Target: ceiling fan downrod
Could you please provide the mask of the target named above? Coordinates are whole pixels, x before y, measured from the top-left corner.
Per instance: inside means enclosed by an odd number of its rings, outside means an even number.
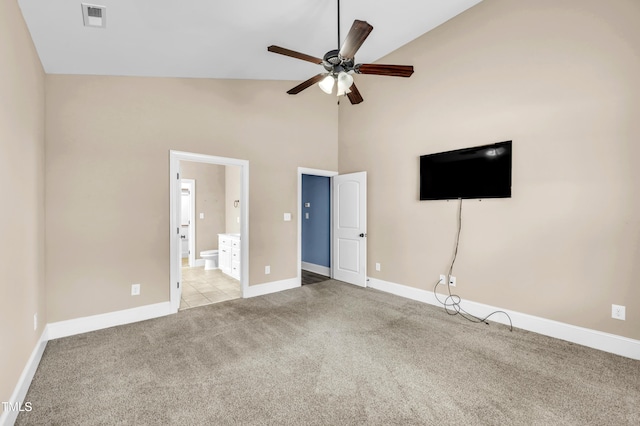
[[[337,49],[339,50],[341,45],[340,30],[340,0],[337,0],[337,29],[338,45]]]

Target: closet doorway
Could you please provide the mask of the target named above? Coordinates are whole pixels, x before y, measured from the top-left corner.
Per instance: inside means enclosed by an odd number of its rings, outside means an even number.
[[[305,168],[298,168],[298,200],[299,210],[298,215],[299,219],[298,236],[298,278],[301,285],[312,284],[330,279],[332,275],[331,268],[331,237],[332,233],[331,179],[337,172]]]

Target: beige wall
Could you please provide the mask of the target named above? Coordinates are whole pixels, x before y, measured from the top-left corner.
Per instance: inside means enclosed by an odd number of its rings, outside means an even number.
[[[416,73],[409,79],[357,75],[356,80],[365,102],[359,106],[340,106],[339,171],[368,170],[369,274],[376,278],[428,290],[449,265],[455,237],[457,202],[418,201],[419,155],[513,139],[513,198],[464,202],[462,235],[455,271],[458,282],[456,292],[466,299],[640,340],[640,248],[640,142],[640,25],[640,1],[566,0],[487,0],[383,59],[379,63],[414,64]],[[627,321],[611,320],[611,303],[626,305]],[[374,262],[382,263],[382,272],[374,271]]]
[[[248,160],[250,172],[249,207],[249,285],[296,277],[296,221],[283,222],[283,212],[296,212],[297,167],[337,169],[337,138],[326,138],[326,131],[336,132],[338,114],[334,100],[318,90],[309,90],[295,97],[285,94],[292,82],[47,75],[46,81],[47,155],[46,166],[47,216],[46,220],[47,296],[50,322],[120,310],[169,300],[169,149]],[[141,296],[130,297],[131,283],[141,283]],[[271,275],[264,275],[264,265],[271,265]]]
[[[3,200],[0,212],[0,221],[3,225],[0,254],[0,401],[8,401],[47,320],[45,309],[44,262],[44,73],[16,1],[12,0],[1,0],[0,5],[0,182],[0,196]],[[36,312],[39,316],[38,327],[34,332],[33,317]]]
[[[226,233],[240,233],[241,226],[240,219],[240,206],[236,207],[235,206],[234,202],[241,199],[241,175],[242,169],[238,166],[226,166],[225,175],[226,200],[225,204],[226,208]]]
[[[200,258],[200,251],[218,249],[218,233],[225,233],[225,166],[219,165],[182,161],[180,162],[181,178],[195,179],[195,188],[196,196],[195,201],[196,243],[196,258]],[[200,218],[200,213],[204,213],[204,219]]]
[[[455,270],[459,293],[464,298],[640,340],[640,287],[633,282],[639,274],[639,160],[640,108],[640,3],[634,0],[599,1],[487,0],[380,61],[414,64],[417,72],[409,79],[356,76],[365,103],[340,107],[340,127],[333,98],[311,89],[293,98],[284,93],[297,82],[275,82],[50,75],[46,78],[15,0],[0,1],[0,167],[2,194],[10,208],[0,209],[0,218],[6,225],[1,256],[0,341],[0,400],[7,401],[45,324],[169,300],[169,197],[168,160],[170,149],[244,159],[250,161],[250,285],[295,277],[297,166],[333,170],[344,172],[369,171],[369,275],[427,290],[449,264],[455,231],[456,202],[418,202],[418,157],[423,154],[511,139],[514,143],[513,199],[464,201],[462,242]],[[610,320],[611,303],[627,305],[627,321]],[[131,283],[142,283],[142,296],[129,296]],[[282,212],[294,213],[293,222],[282,222]],[[39,314],[39,328],[33,332],[33,313]],[[383,272],[375,272],[373,263],[381,262]],[[266,264],[271,265],[272,275],[262,274]]]

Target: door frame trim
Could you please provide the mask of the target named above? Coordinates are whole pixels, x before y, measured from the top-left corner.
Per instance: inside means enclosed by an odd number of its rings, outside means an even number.
[[[170,301],[172,313],[177,313],[180,305],[180,292],[176,284],[181,281],[181,270],[180,259],[178,251],[179,239],[175,231],[178,225],[178,200],[176,200],[179,180],[177,176],[180,170],[180,161],[186,161],[228,166],[240,166],[241,172],[240,215],[241,225],[240,229],[241,247],[241,274],[242,298],[246,297],[249,280],[249,160],[221,157],[181,151],[169,150],[169,166],[170,242],[170,283]]]
[[[298,167],[298,204],[297,209],[298,213],[297,246],[297,280],[298,286],[301,286],[301,277],[302,261],[301,257],[302,239],[302,218],[303,214],[302,207],[302,175],[310,175],[327,177],[331,178],[339,174],[337,171],[333,171],[309,168]],[[330,213],[330,237],[331,241],[330,246],[330,260],[333,253],[333,194],[332,183],[330,186],[330,200],[329,200],[331,212]],[[333,278],[333,261],[331,263],[331,278]]]

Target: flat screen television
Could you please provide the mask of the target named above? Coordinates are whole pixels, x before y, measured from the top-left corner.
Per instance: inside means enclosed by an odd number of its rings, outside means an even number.
[[[512,154],[512,140],[493,144],[420,156],[420,200],[466,199],[485,198],[511,198]]]

